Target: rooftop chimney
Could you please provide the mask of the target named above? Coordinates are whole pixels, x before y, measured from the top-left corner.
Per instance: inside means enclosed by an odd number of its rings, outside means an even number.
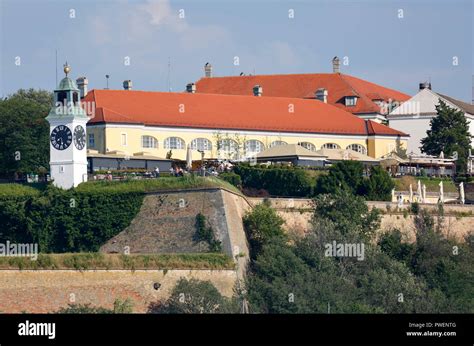
[[[207,62],[204,67],[205,73],[205,77],[212,77],[212,65],[208,62]]]
[[[123,86],[124,90],[131,90],[132,88],[132,81],[130,80],[126,80],[123,82]]]
[[[255,85],[253,88],[253,92],[254,96],[260,97],[261,95],[262,97],[263,89],[260,85]]]
[[[88,85],[88,81],[86,77],[80,77],[76,79],[76,82],[80,91],[80,95],[81,99],[85,97],[87,95],[88,91],[87,87]]]
[[[419,83],[419,90],[427,89],[431,90],[431,83],[429,82],[422,82],[424,83]]]
[[[315,98],[320,101],[326,103],[327,103],[328,90],[327,92],[327,90],[323,88],[320,88],[316,90],[315,94]]]
[[[336,55],[332,60],[333,69],[333,73],[340,73],[340,61],[338,57]]]
[[[195,83],[188,83],[186,86],[186,92],[191,93],[195,93],[196,91],[196,87]]]

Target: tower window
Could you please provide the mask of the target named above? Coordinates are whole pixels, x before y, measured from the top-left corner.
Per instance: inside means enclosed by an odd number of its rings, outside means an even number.
[[[79,97],[77,92],[74,92],[73,95],[73,101],[74,105],[77,105],[78,103],[78,99]]]
[[[67,104],[67,93],[63,91],[62,91],[57,94],[57,102],[64,106],[65,105]]]

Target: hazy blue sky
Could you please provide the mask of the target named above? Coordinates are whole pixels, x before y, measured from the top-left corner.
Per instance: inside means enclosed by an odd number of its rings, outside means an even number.
[[[473,0],[347,1],[260,1],[256,0],[248,1],[133,1],[0,0],[1,40],[0,95],[5,96],[21,88],[40,88],[52,90],[55,86],[55,50],[58,50],[59,77],[63,78],[62,65],[66,59],[72,67],[72,77],[88,76],[90,88],[105,88],[105,73],[110,75],[110,88],[121,89],[123,79],[131,79],[135,89],[165,91],[168,87],[168,56],[171,60],[171,86],[174,91],[182,91],[187,83],[199,79],[203,74],[203,65],[208,61],[212,63],[215,75],[236,75],[241,72],[262,74],[331,72],[332,56],[349,57],[349,66],[342,66],[342,72],[411,94],[416,93],[419,82],[431,78],[434,90],[470,102],[472,97],[473,51]],[[15,65],[15,57],[21,57],[21,65]],[[289,9],[294,9],[294,19],[289,18]],[[124,65],[125,57],[130,57],[130,66]],[[234,66],[235,56],[239,57],[240,65]],[[459,65],[453,66],[453,57],[457,57]],[[184,10],[184,19],[179,18],[180,10]],[[71,18],[71,8],[75,13],[75,18]]]

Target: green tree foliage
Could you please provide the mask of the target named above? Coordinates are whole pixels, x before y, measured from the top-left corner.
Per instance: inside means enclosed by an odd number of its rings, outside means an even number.
[[[238,312],[238,305],[235,300],[224,297],[220,293],[210,281],[202,281],[195,279],[189,279],[181,278],[177,283],[173,289],[170,297],[164,302],[158,302],[150,304],[148,311],[149,313],[170,314],[205,314]]]
[[[330,169],[328,175],[320,177],[317,182],[317,192],[322,193],[332,193],[341,190],[349,191],[353,194],[358,194],[362,192],[363,182],[363,166],[361,162],[345,160],[335,163]]]
[[[242,181],[242,186],[245,187],[267,190],[271,195],[284,196],[307,196],[311,195],[312,185],[310,178],[304,169],[296,167],[276,166],[250,166],[245,164],[235,165],[234,172],[240,176]]]
[[[370,172],[370,177],[364,180],[362,189],[364,197],[368,200],[373,201],[391,201],[391,192],[395,185],[395,184],[387,172],[380,166],[372,166]]]
[[[218,177],[223,180],[239,188],[242,186],[242,181],[241,177],[237,174],[233,172],[227,172],[223,173],[220,173]]]
[[[11,95],[4,99],[0,99],[0,176],[8,177],[12,178],[14,173],[44,172],[46,168],[49,169],[49,125],[45,119],[52,105],[52,93],[42,90],[36,90],[32,89],[26,90],[20,89],[16,93]]]
[[[344,191],[335,196],[319,197],[311,228],[307,236],[293,243],[269,240],[263,245],[261,251],[253,262],[247,281],[248,296],[251,312],[262,313],[344,313],[425,313],[474,312],[472,285],[472,252],[464,244],[457,258],[447,254],[445,246],[438,243],[448,241],[433,235],[435,222],[421,211],[417,218],[417,244],[408,244],[402,241],[401,233],[397,231],[386,234],[377,242],[374,233],[379,221],[375,214],[371,215],[362,198],[354,196],[349,191]],[[332,256],[325,251],[327,244],[332,242],[364,244],[364,259]]]
[[[144,196],[142,192],[99,189],[94,190],[91,188],[85,191],[77,190],[63,190],[50,186],[39,195],[5,196],[0,196],[0,221],[2,226],[0,233],[0,243],[7,240],[24,243],[38,243],[40,252],[64,252],[97,251],[101,245],[127,227],[140,209]]]
[[[341,190],[333,194],[318,195],[315,199],[315,217],[326,219],[332,222],[341,234],[347,234],[356,233],[368,240],[380,226],[380,213],[378,209],[374,208],[370,210],[362,197],[353,195],[348,191]]]
[[[468,151],[470,147],[471,137],[469,130],[469,122],[464,115],[463,111],[448,106],[444,101],[440,100],[438,105],[436,106],[437,116],[430,121],[430,130],[427,131],[427,136],[421,140],[422,147],[421,148],[422,152],[438,156],[443,151],[445,155],[450,156],[456,151],[458,154],[458,159],[456,163],[457,174],[461,174],[466,173]]]
[[[407,243],[403,241],[398,231],[384,235],[379,241],[383,252],[396,260],[404,262],[412,273],[425,282],[433,296],[438,296],[439,301],[444,303],[438,306],[439,312],[449,312],[470,313],[474,311],[474,266],[474,250],[468,238],[465,242],[458,242],[448,239],[442,234],[438,224],[428,212],[422,209],[415,217],[416,235],[416,242],[412,244]]]
[[[275,241],[277,240],[284,242],[286,239],[282,226],[284,224],[284,220],[279,216],[276,213],[270,206],[267,200],[256,206],[244,216],[243,221],[244,226],[250,246],[250,253],[252,258],[255,258],[260,253],[263,246],[271,240]]]
[[[361,162],[347,160],[338,162],[331,167],[328,175],[319,177],[316,187],[316,191],[321,194],[329,194],[341,191],[348,191],[353,194],[363,196],[368,200],[391,200],[391,191],[394,187],[394,184],[388,173],[381,166],[372,166],[370,170],[370,175],[368,178],[364,177],[364,168]]]

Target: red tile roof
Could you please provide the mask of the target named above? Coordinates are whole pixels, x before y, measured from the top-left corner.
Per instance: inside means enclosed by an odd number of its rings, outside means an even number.
[[[337,73],[321,73],[319,74],[294,74],[241,76],[221,77],[205,77],[196,82],[196,93],[203,93],[237,95],[252,95],[254,86],[258,84],[263,87],[263,96],[305,98],[315,98],[315,91],[320,88],[325,88],[328,92],[328,103],[355,114],[364,113],[380,113],[380,108],[372,100],[382,99],[387,102],[391,99],[393,101],[404,101],[409,100],[410,96],[394,90],[357,78],[348,75]],[[356,106],[350,106],[346,107],[344,101],[344,96],[359,96]]]
[[[406,134],[383,125],[375,124],[371,121],[366,121],[338,108],[316,100],[307,100],[296,98],[244,96],[139,91],[127,90],[94,90],[89,92],[82,102],[95,102],[95,116],[90,120],[89,124],[102,123],[124,123],[174,127],[247,130],[262,131],[312,133],[369,135],[397,135],[406,136]],[[294,105],[294,113],[289,112],[290,104]],[[179,111],[184,105],[184,113]]]

